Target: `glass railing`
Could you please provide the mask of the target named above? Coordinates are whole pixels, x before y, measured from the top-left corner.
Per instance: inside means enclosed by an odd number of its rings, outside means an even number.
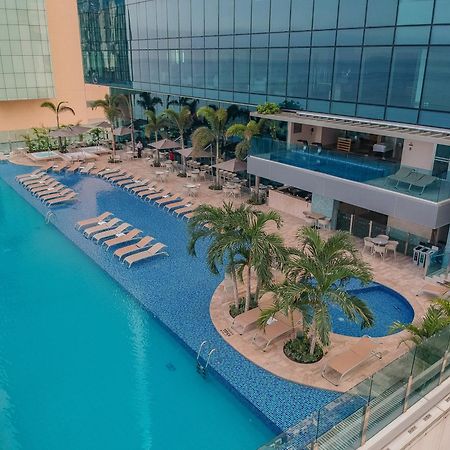
[[[444,278],[448,276],[450,269],[450,251],[443,249],[433,254],[429,259],[427,263],[426,272],[426,276],[430,277],[435,276],[444,275]]]
[[[442,179],[423,173],[418,169],[403,167],[400,172],[400,163],[352,153],[348,153],[325,149],[316,146],[296,145],[267,138],[253,138],[250,155],[276,162],[314,171],[373,186],[436,202],[450,199],[450,180]]]
[[[278,449],[291,450],[315,449],[342,450],[356,449],[409,409],[413,405],[450,376],[450,360],[447,356],[450,343],[450,326],[449,326],[387,365],[380,370],[305,419],[260,448],[260,450]]]

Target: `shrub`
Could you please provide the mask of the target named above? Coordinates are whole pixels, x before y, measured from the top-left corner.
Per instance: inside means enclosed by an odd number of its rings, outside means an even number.
[[[284,354],[291,360],[298,363],[303,363],[305,364],[314,363],[320,360],[323,356],[323,350],[320,345],[316,344],[314,354],[310,355],[309,351],[310,343],[309,339],[304,335],[299,333],[296,338],[292,339],[285,343],[284,348]]]
[[[240,298],[239,301],[239,305],[237,308],[235,304],[231,304],[230,307],[229,312],[232,318],[234,318],[245,311],[245,298]],[[258,304],[257,300],[253,294],[251,297],[250,305],[250,309],[255,309],[258,305]]]
[[[280,112],[280,107],[275,103],[267,102],[267,103],[260,105],[257,106],[257,112],[265,115],[276,114]]]

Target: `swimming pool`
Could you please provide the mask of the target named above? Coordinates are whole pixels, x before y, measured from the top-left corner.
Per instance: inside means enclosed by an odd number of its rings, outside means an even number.
[[[49,160],[59,158],[61,157],[59,153],[54,151],[43,151],[41,152],[37,152],[29,153],[28,156],[33,160],[38,161]]]
[[[186,223],[163,210],[143,202],[120,189],[94,177],[83,177],[76,174],[59,176],[63,182],[78,192],[79,201],[68,207],[55,208],[55,226],[137,299],[189,348],[191,369],[195,374],[195,360],[191,356],[204,338],[208,339],[210,346],[218,349],[212,364],[214,371],[225,384],[225,391],[238,391],[240,399],[250,406],[275,430],[288,428],[339,396],[334,392],[288,382],[272,375],[248,361],[228,345],[217,332],[210,320],[209,305],[211,297],[221,278],[210,274],[203,258],[192,259],[186,252]],[[128,271],[109,253],[82,237],[81,233],[74,230],[73,224],[78,220],[96,215],[106,210],[112,211],[118,216],[161,241],[168,244],[169,258],[159,258],[148,264],[139,264]],[[31,170],[8,164],[0,168],[0,175],[45,216],[46,208],[13,180],[16,174]],[[211,410],[203,416],[199,412],[203,398],[195,398],[196,405],[192,411],[200,416],[199,420],[208,421]],[[222,418],[221,402],[217,402],[216,414]],[[193,432],[189,438],[198,439],[201,432]],[[190,380],[186,381],[186,389],[190,391]],[[88,315],[89,305],[85,306]],[[113,281],[112,286],[117,287]]]
[[[396,321],[404,323],[412,323],[414,316],[414,309],[406,299],[397,292],[389,288],[378,283],[373,283],[363,288],[358,281],[351,280],[348,291],[359,298],[364,301],[371,310],[374,316],[375,321],[373,326],[369,328],[361,328],[360,324],[350,321],[344,314],[341,308],[335,305],[331,305],[330,309],[332,320],[332,328],[334,333],[356,337],[366,335],[373,337],[380,337],[388,335],[391,325]]]

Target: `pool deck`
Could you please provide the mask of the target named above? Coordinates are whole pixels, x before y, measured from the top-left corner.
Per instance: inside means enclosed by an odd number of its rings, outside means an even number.
[[[236,333],[226,337],[221,330],[229,330],[231,321],[228,311],[228,305],[231,300],[226,293],[222,283],[214,293],[210,308],[211,318],[223,341],[238,350],[244,357],[281,378],[299,383],[299,387],[313,386],[317,388],[326,389],[323,393],[322,404],[335,398],[329,390],[345,391],[408,350],[405,345],[397,345],[406,334],[400,333],[392,336],[375,339],[382,344],[383,360],[374,359],[353,372],[338,389],[320,377],[320,371],[327,358],[340,353],[357,338],[337,335],[333,335],[328,355],[320,363],[309,365],[295,364],[284,356],[281,342],[274,345],[270,351],[262,352],[250,343],[252,334],[241,336]],[[422,270],[413,265],[410,258],[398,254],[397,262],[390,258],[382,261],[378,258],[366,255],[364,257],[372,266],[376,281],[397,291],[409,300],[415,311],[415,320],[420,319],[430,302],[430,298],[424,296],[416,297],[416,293],[423,285]],[[294,424],[302,415],[293,415],[289,412],[283,413],[274,412],[271,408],[264,408],[263,402],[257,402],[256,406],[276,427],[283,429]],[[281,212],[284,222],[280,232],[288,245],[295,245],[295,233],[303,224],[302,220]],[[132,160],[119,164],[122,168],[134,172],[137,177],[156,178],[155,172],[161,169],[151,167],[143,160]],[[209,190],[210,181],[201,181],[197,201],[218,206],[225,200],[222,192]],[[187,179],[171,174],[164,184],[169,190],[183,192]],[[19,164],[34,165],[28,158],[19,157],[12,161]],[[307,397],[318,393],[317,391],[312,392],[302,391],[304,401],[308,402]],[[244,396],[251,402],[253,395],[244,392]],[[237,203],[247,200],[246,196],[233,201]],[[265,204],[259,207],[260,210],[269,210]],[[355,238],[356,243],[362,248],[362,241]],[[281,404],[277,403],[277,410],[281,409]],[[102,159],[98,159],[97,164],[101,163]]]

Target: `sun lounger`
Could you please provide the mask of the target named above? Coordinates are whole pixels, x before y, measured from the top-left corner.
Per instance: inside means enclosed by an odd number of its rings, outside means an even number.
[[[64,196],[59,197],[48,201],[46,203],[47,206],[51,206],[60,204],[65,203],[70,201],[74,201],[76,199],[77,193],[76,193],[72,191]]]
[[[128,184],[124,186],[124,189],[130,191],[135,188],[139,188],[147,185],[150,180],[148,179],[144,179],[131,184]]]
[[[124,258],[124,262],[127,263],[129,268],[136,262],[148,259],[160,255],[164,255],[168,256],[168,253],[164,251],[160,251],[167,246],[161,243],[157,243],[146,250],[131,255]]]
[[[48,193],[41,195],[38,198],[45,203],[46,202],[53,199],[58,198],[62,196],[68,195],[71,192],[73,192],[72,189],[66,188],[67,189],[62,189],[62,190],[58,192]]]
[[[386,179],[386,184],[388,180],[389,181],[393,181],[397,187],[399,183],[405,179],[415,170],[407,167],[400,167],[400,168],[397,172],[393,174],[388,176]]]
[[[147,196],[159,193],[163,191],[163,189],[159,187],[153,187],[155,188],[150,188],[145,190],[138,193],[136,194],[140,197],[145,199]]]
[[[131,227],[132,226],[128,223],[121,223],[119,226],[108,230],[103,231],[94,235],[92,238],[93,241],[97,243],[101,241],[103,239],[108,238],[113,236],[117,236],[125,232],[127,228]]]
[[[47,172],[42,169],[43,168],[39,168],[27,174],[18,175],[15,177],[16,181],[23,181],[29,178],[31,179],[36,178],[38,178],[42,176]]]
[[[148,248],[149,244],[154,240],[154,238],[150,236],[146,236],[142,238],[136,243],[131,245],[130,245],[117,249],[114,253],[115,256],[119,257],[119,259],[137,251],[142,250],[146,248]]]
[[[54,180],[52,181],[46,185],[35,185],[33,186],[29,189],[32,194],[33,195],[37,194],[42,191],[49,190],[47,189],[52,189],[56,187],[61,184],[58,181]]]
[[[168,204],[176,201],[183,200],[183,198],[180,193],[175,193],[168,197],[164,197],[159,199],[154,200],[154,203],[158,205],[159,206],[163,206],[166,204]]]
[[[427,283],[416,293],[416,296],[422,295],[426,293],[436,297],[445,297],[450,294],[450,286],[447,286],[443,284],[439,284]]]
[[[375,356],[381,359],[381,353],[376,351],[377,343],[369,337],[362,337],[357,343],[351,346],[345,351],[329,359],[326,363],[322,370],[322,377],[336,386],[340,384],[345,375],[363,363]]]
[[[164,207],[170,211],[172,211],[179,208],[184,207],[188,204],[187,203],[185,199],[182,199],[171,203],[165,204]]]
[[[167,198],[171,196],[171,194],[169,190],[162,190],[156,193],[147,195],[145,198],[146,201],[157,200],[155,199],[163,198]]]
[[[128,180],[132,180],[134,175],[129,173],[125,173],[123,174],[115,177],[109,178],[109,180],[108,181],[112,183],[117,183],[121,181]]]
[[[241,335],[245,332],[252,329],[256,328],[259,320],[263,309],[269,307],[273,303],[274,299],[274,293],[270,292],[266,292],[260,299],[258,303],[258,307],[254,308],[235,317],[232,322],[231,327]]]
[[[119,223],[121,222],[121,219],[117,218],[112,218],[111,220],[105,221],[100,222],[96,225],[92,227],[85,229],[83,233],[85,237],[89,238],[95,234],[99,233],[99,232],[108,230],[114,227]]]
[[[137,239],[139,235],[142,231],[138,229],[134,229],[126,233],[122,233],[111,239],[106,240],[102,243],[102,247],[103,245],[108,249],[113,246],[128,243],[132,241]]]
[[[21,182],[22,185],[27,188],[32,186],[36,184],[37,185],[41,184],[48,183],[54,179],[48,175],[44,174],[46,175],[44,175],[40,177],[35,177],[28,179],[25,180]]]
[[[144,185],[131,188],[130,191],[131,192],[135,194],[140,194],[138,193],[148,190],[152,190],[153,188],[153,192],[155,191],[154,188],[156,185],[155,181],[151,183],[147,183]]]
[[[92,175],[96,176],[102,173],[109,168],[108,167],[108,166],[103,165],[98,167],[97,167],[91,170],[90,173]]]
[[[76,229],[81,229],[84,227],[92,226],[97,225],[104,221],[108,218],[113,215],[111,212],[105,212],[99,215],[99,216],[83,220],[80,221],[76,223],[75,228]]]
[[[437,179],[436,177],[430,175],[424,174],[422,177],[416,180],[412,181],[409,187],[410,191],[412,186],[422,189],[419,195],[422,195],[427,187],[434,183]]]
[[[116,185],[120,187],[130,184],[132,184],[136,183],[140,181],[140,179],[136,178],[132,178],[131,180],[129,179],[125,179],[121,181],[116,182]]]
[[[174,210],[174,214],[188,216],[186,215],[194,211],[199,205],[193,202],[189,202],[183,207]]]
[[[59,166],[53,167],[53,171],[56,173],[59,173],[66,169],[73,164],[70,162],[63,162],[59,164],[57,165]]]
[[[92,169],[94,169],[95,165],[95,163],[89,163],[82,167],[80,168],[79,173],[82,174],[89,174]]]
[[[291,318],[286,316],[281,312],[276,314],[268,323],[263,330],[258,330],[253,337],[252,342],[263,351],[266,351],[269,346],[277,340],[288,336],[295,331],[295,326],[300,322],[301,318],[298,311],[296,310],[292,313],[294,314],[293,325]],[[292,328],[294,323],[294,329]]]
[[[45,188],[42,187],[33,191],[32,194],[33,195],[39,198],[43,196],[51,194],[60,193],[66,188],[66,186],[60,183],[55,183],[57,184],[52,184]]]
[[[66,169],[66,172],[70,173],[74,173],[80,168],[82,163],[78,161],[76,162],[74,162],[71,166]]]
[[[120,176],[126,173],[126,172],[120,169],[111,169],[106,171],[100,175],[101,177],[107,180],[110,180],[111,178]]]

